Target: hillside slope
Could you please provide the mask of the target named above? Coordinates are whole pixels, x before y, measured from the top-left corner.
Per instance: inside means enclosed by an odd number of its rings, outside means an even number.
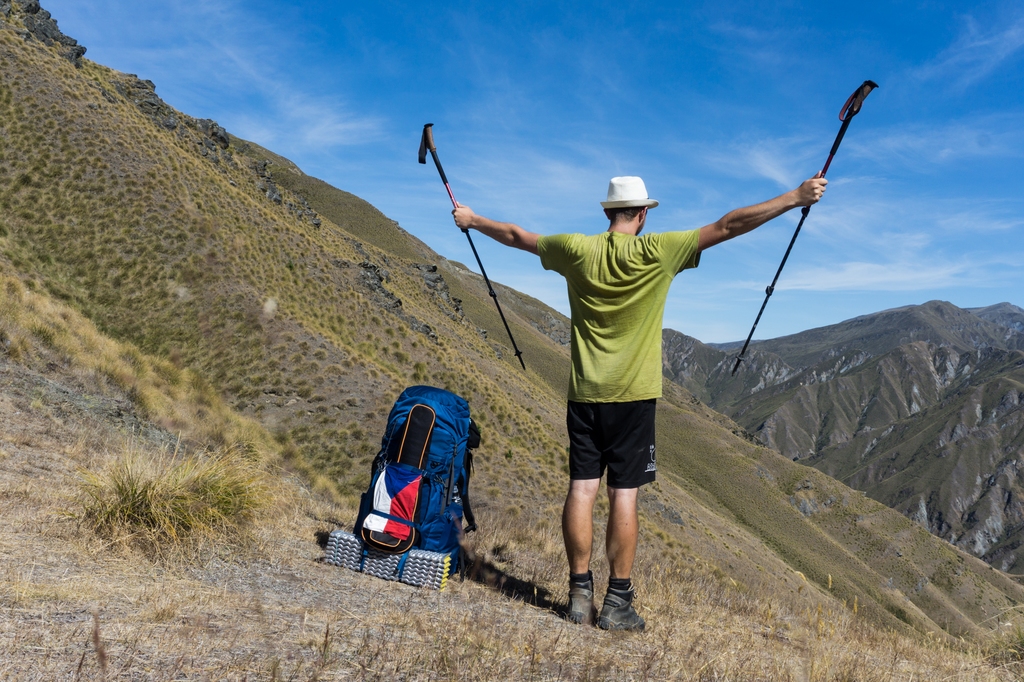
[[[371,633],[384,616],[402,623],[401,636],[431,644],[422,663],[442,667],[445,647],[455,646],[464,670],[487,674],[522,674],[542,651],[544,676],[636,677],[644,667],[667,679],[677,670],[766,679],[801,678],[825,661],[856,679],[878,679],[879,667],[858,668],[857,659],[889,660],[894,646],[907,649],[891,672],[949,675],[972,658],[911,638],[924,632],[984,638],[1024,597],[1024,590],[1006,576],[940,541],[902,516],[815,471],[746,441],[737,426],[669,385],[659,410],[661,481],[641,494],[643,539],[636,575],[654,643],[621,640],[605,658],[591,659],[558,643],[570,635],[556,618],[566,579],[558,521],[566,469],[562,405],[568,353],[559,340],[566,321],[538,302],[498,286],[529,371],[523,373],[509,351],[494,308],[477,276],[434,253],[360,199],[302,175],[289,161],[231,137],[214,122],[195,120],[161,102],[150,83],[62,53],[63,44],[48,45],[25,28],[34,3],[16,3],[0,29],[0,258],[4,372],[22,378],[24,369],[76,375],[92,347],[62,329],[73,321],[118,345],[129,367],[159,366],[168,377],[184,371],[213,394],[197,411],[176,411],[126,376],[116,387],[138,421],[172,431],[203,421],[215,402],[260,431],[243,439],[281,456],[285,474],[306,481],[310,499],[264,527],[254,577],[245,571],[245,556],[218,557],[214,568],[189,569],[175,614],[233,613],[223,595],[207,608],[186,593],[220,589],[255,604],[243,617],[257,619],[265,594],[288,615],[283,648],[312,637],[285,596],[309,582],[325,600],[299,599],[321,624],[340,623],[337,612],[369,612],[370,624],[343,619],[351,640],[323,639],[349,657],[320,655],[339,676],[347,663],[375,670]],[[482,530],[467,540],[482,582],[507,596],[539,605],[507,634],[503,613],[524,613],[470,581],[447,603],[320,565],[311,532],[349,524],[391,402],[405,385],[419,381],[443,386],[466,396],[485,434],[472,494]],[[133,601],[94,583],[80,594],[61,588],[59,571],[22,572],[23,546],[43,550],[51,568],[86,546],[91,560],[72,564],[77,575],[106,564],[101,546],[77,535],[66,520],[41,533],[40,523],[73,498],[73,466],[87,465],[111,439],[85,439],[78,453],[33,415],[33,392],[5,382],[8,409],[3,416],[3,470],[21,497],[4,498],[13,523],[0,548],[11,560],[3,606],[15,625],[38,617],[40,638],[62,629],[59,612],[86,613],[88,600],[111,600],[127,633],[156,627],[161,615],[133,610]],[[129,561],[109,569],[136,597],[162,583],[159,576],[146,583]],[[196,428],[196,440],[216,446],[236,442],[231,430]],[[265,675],[283,650],[276,645],[246,652]],[[36,648],[13,636],[4,643],[16,661],[39,661]],[[343,593],[387,592],[380,604],[345,604]],[[766,648],[748,656],[729,647],[735,633]],[[269,585],[258,576],[281,565],[291,586]],[[222,636],[272,638],[272,625],[246,635],[237,624]],[[36,458],[53,471],[50,485],[25,467]],[[490,604],[485,627],[468,618],[478,602]],[[429,640],[442,621],[458,635],[452,641]],[[127,634],[121,640],[127,672],[134,665]],[[589,631],[582,636],[598,650],[608,643]],[[400,615],[405,598],[424,609]],[[146,656],[160,655],[158,638],[147,643]],[[38,407],[52,404],[44,391]]]
[[[351,523],[352,507],[331,505],[288,479],[282,482],[281,500],[252,531],[250,542],[208,545],[199,559],[153,561],[91,535],[76,519],[81,471],[104,469],[124,451],[161,460],[182,434],[198,448],[209,442],[238,443],[260,457],[275,451],[265,434],[235,417],[197,378],[104,337],[77,313],[8,277],[0,285],[0,328],[7,351],[0,356],[0,547],[0,675],[7,679],[177,677],[343,679],[370,671],[374,679],[390,675],[559,679],[675,679],[708,671],[720,679],[944,679],[1011,679],[1006,655],[918,641],[874,625],[893,614],[921,628],[941,619],[952,631],[983,636],[987,629],[960,629],[983,614],[1004,615],[1017,586],[935,540],[891,511],[816,472],[737,439],[715,414],[663,404],[659,417],[666,436],[686,444],[679,460],[665,463],[672,472],[640,495],[644,538],[639,555],[640,607],[651,622],[647,637],[615,637],[562,622],[558,597],[564,570],[556,523],[497,495],[481,500],[482,536],[473,545],[478,554],[466,582],[453,581],[444,593],[415,589],[323,565],[313,534]],[[851,551],[838,550],[831,534],[849,536]],[[779,487],[793,491],[788,503],[777,494]],[[150,418],[179,430],[178,437]],[[774,538],[770,550],[760,538]]]

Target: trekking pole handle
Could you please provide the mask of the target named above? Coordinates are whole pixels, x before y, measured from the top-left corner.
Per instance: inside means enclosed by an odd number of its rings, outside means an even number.
[[[425,140],[426,145],[430,152],[436,152],[436,146],[435,146],[432,134],[432,123],[427,123],[424,127],[423,133]]]
[[[454,196],[436,151],[436,147],[432,133],[432,123],[426,123],[423,129],[419,151],[419,163],[424,164],[427,151],[429,151],[452,203],[454,208],[458,208],[458,204]],[[463,232],[468,234],[464,228]]]

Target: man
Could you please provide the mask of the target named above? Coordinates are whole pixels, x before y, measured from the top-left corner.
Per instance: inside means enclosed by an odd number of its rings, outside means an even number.
[[[639,177],[615,177],[609,183],[607,201],[601,202],[610,224],[606,233],[596,235],[566,234],[542,236],[510,223],[490,220],[461,205],[452,211],[458,228],[475,229],[501,243],[539,255],[543,268],[559,272],[567,281],[572,320],[571,371],[566,419],[570,443],[570,484],[563,510],[563,533],[570,573],[568,620],[579,623],[591,621],[594,614],[591,560],[594,507],[602,475],[608,470],[609,515],[606,536],[606,552],[610,567],[609,586],[597,624],[604,629],[643,631],[645,623],[632,606],[634,592],[630,578],[638,540],[637,490],[655,479],[655,403],[662,394],[662,318],[670,282],[681,270],[698,267],[701,251],[745,233],[794,208],[817,203],[828,183],[818,175],[791,191],[763,203],[731,211],[717,221],[697,230],[640,235],[650,209],[657,206]]]

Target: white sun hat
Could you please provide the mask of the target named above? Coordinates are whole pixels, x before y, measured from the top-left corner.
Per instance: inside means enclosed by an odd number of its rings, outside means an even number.
[[[659,202],[649,198],[644,182],[640,177],[632,176],[613,177],[609,183],[607,201],[601,202],[603,208],[654,207],[658,206]]]

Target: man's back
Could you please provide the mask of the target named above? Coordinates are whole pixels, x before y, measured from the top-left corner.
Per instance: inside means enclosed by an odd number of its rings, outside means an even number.
[[[568,398],[578,402],[624,402],[661,397],[661,328],[666,296],[673,277],[683,269],[696,267],[699,262],[697,230],[635,236],[612,231],[596,235],[565,234],[542,237],[536,242],[542,265],[566,277],[572,315],[572,372]]]

